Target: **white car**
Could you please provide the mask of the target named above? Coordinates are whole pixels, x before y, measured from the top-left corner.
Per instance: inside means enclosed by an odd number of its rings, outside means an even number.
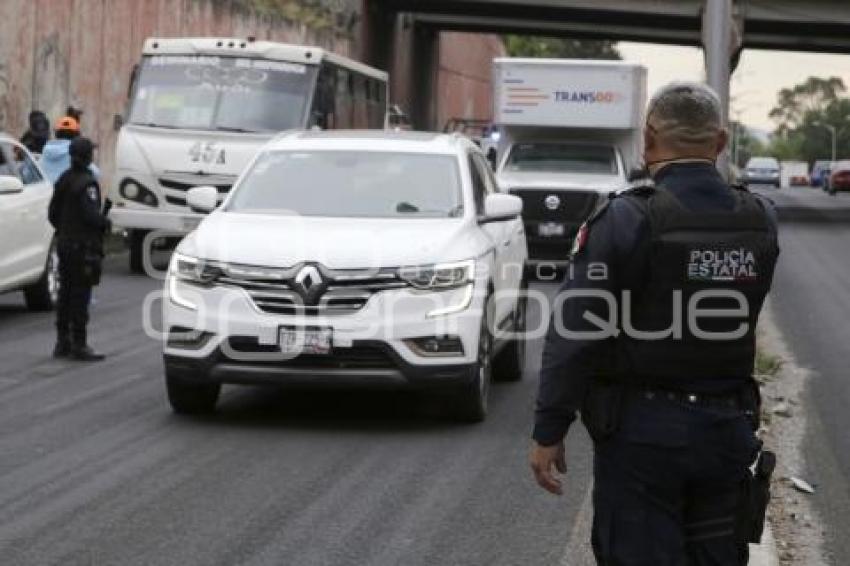
[[[58,291],[58,264],[53,237],[54,231],[46,218],[53,187],[28,150],[10,137],[0,133],[0,225],[2,229],[0,240],[0,293],[22,290],[29,310],[51,310],[55,303]]]
[[[192,209],[212,212],[175,250],[166,280],[164,360],[168,397],[177,413],[202,413],[214,409],[222,383],[278,384],[312,386],[408,387],[448,392],[454,414],[469,421],[484,419],[492,372],[504,379],[520,379],[524,360],[525,301],[523,267],[527,255],[519,197],[500,193],[483,154],[471,141],[456,135],[405,132],[357,131],[287,133],[270,142],[244,172],[225,201],[216,208],[217,191],[212,186],[190,189],[187,200]]]

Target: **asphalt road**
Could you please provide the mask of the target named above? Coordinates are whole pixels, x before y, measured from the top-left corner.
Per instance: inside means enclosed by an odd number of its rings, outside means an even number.
[[[850,540],[846,535],[850,522],[850,380],[850,341],[847,337],[850,306],[850,192],[831,196],[815,189],[794,188],[777,191],[766,190],[760,191],[774,199],[782,219],[780,236],[782,251],[776,275],[772,301],[780,327],[798,363],[812,371],[810,386],[804,401],[809,423],[804,451],[808,468],[801,473],[817,487],[817,493],[812,497],[826,525],[826,537],[832,565],[850,564]]]
[[[406,395],[300,392],[241,388],[226,389],[217,415],[205,419],[173,416],[165,400],[159,346],[142,331],[142,304],[146,295],[160,286],[153,279],[128,275],[121,257],[107,266],[104,284],[96,291],[91,342],[110,356],[97,366],[54,360],[49,356],[54,340],[51,315],[26,313],[19,294],[0,296],[0,563],[4,566],[155,565],[336,565],[578,565],[587,560],[571,550],[585,539],[590,460],[588,441],[578,426],[570,437],[570,473],[567,494],[558,500],[534,486],[525,462],[541,343],[530,345],[524,382],[494,386],[490,418],[482,425],[460,425],[446,420],[432,401]]]

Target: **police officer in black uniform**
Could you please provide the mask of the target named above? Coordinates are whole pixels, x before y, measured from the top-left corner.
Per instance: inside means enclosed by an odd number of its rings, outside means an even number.
[[[101,361],[104,356],[92,350],[87,343],[88,310],[92,287],[99,284],[103,254],[103,240],[111,225],[104,211],[100,187],[89,167],[92,163],[94,146],[90,140],[84,137],[77,137],[70,144],[71,167],[57,180],[49,207],[49,220],[57,231],[57,241],[60,283],[57,310],[57,341],[54,352],[54,357],[67,357],[82,361]]]
[[[597,564],[609,566],[729,566],[747,563],[747,543],[758,519],[752,511],[753,476],[749,468],[759,457],[761,445],[755,434],[759,408],[758,388],[753,379],[756,321],[770,286],[778,253],[776,219],[768,203],[742,188],[730,187],[716,171],[715,161],[727,142],[717,95],[708,87],[693,83],[675,83],[661,89],[649,104],[644,135],[647,179],[613,197],[581,228],[574,244],[572,266],[555,305],[543,355],[530,462],[539,485],[559,495],[563,487],[556,472],[567,472],[563,439],[578,411],[594,442],[594,512],[592,544]]]

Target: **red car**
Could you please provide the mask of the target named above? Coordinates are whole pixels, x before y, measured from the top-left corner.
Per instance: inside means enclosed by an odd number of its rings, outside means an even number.
[[[831,171],[829,183],[829,192],[833,194],[838,191],[850,191],[850,160],[843,160],[835,163],[832,168]]]

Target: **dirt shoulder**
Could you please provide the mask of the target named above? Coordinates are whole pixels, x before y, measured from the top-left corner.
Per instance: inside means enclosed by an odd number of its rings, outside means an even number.
[[[772,485],[772,499],[768,514],[771,523],[781,565],[825,566],[829,564],[825,556],[823,541],[823,527],[804,485],[795,486],[792,477],[806,481],[802,447],[808,425],[804,401],[811,373],[797,364],[777,325],[768,302],[761,317],[758,337],[759,355],[757,361],[757,377],[762,385],[763,417],[761,435],[767,449],[777,452],[778,462]]]

